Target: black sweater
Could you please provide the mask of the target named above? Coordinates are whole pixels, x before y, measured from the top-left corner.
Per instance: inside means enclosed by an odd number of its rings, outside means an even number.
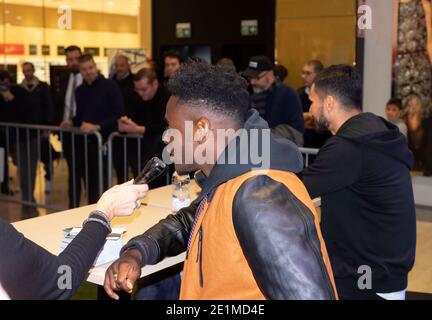
[[[404,137],[394,125],[370,113],[363,113],[348,120],[340,129],[334,137],[330,138],[320,151],[314,163],[303,172],[303,180],[312,198],[322,196],[322,230],[333,268],[337,287],[342,298],[358,290],[357,281],[362,274],[358,274],[358,268],[363,265],[372,267],[372,293],[386,293],[404,290],[407,286],[407,276],[414,263],[416,239],[416,221],[410,170],[413,160],[412,155],[408,148]]]
[[[28,93],[28,103],[31,110],[31,123],[35,124],[44,125],[51,125],[53,122],[53,112],[54,108],[49,85],[45,82],[41,81],[36,85],[38,86]]]
[[[160,86],[152,100],[145,101],[135,92],[132,99],[132,105],[127,110],[127,116],[133,120],[138,125],[146,127],[145,136],[155,136],[160,139],[167,127],[165,116],[166,108],[170,95],[164,87]]]
[[[296,91],[290,87],[278,82],[276,82],[265,92],[258,94],[251,94],[251,106],[254,108],[258,107],[261,99],[265,99],[265,111],[260,114],[268,123],[270,128],[276,128],[278,125],[287,124],[302,133],[304,133],[304,121],[301,103],[298,95]]]
[[[86,276],[96,257],[102,247],[109,232],[107,228],[98,222],[88,222],[83,229],[59,256],[53,255],[33,242],[27,239],[11,225],[5,221],[0,219],[0,282],[11,299],[26,300],[39,300],[68,299],[74,294]],[[69,266],[71,271],[72,279],[71,289],[60,289],[57,282],[64,283],[62,277],[66,273],[60,266]]]
[[[114,132],[117,128],[117,119],[124,115],[124,104],[120,89],[118,87],[112,80],[105,79],[101,74],[92,84],[89,84],[84,81],[82,85],[77,88],[75,93],[76,97],[77,111],[75,118],[73,120],[75,126],[81,126],[82,122],[87,122],[101,126],[101,132],[104,138],[108,137],[110,133]]]
[[[112,79],[118,86],[121,92],[123,99],[126,112],[127,113],[133,103],[133,98],[136,93],[135,91],[134,80],[134,75],[130,71],[128,75],[125,79],[118,80],[116,76],[114,75]]]

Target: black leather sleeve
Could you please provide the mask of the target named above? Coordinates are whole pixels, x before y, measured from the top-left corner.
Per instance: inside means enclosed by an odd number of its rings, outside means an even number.
[[[130,240],[122,249],[121,254],[125,251],[131,249],[138,249],[143,257],[141,265],[144,266],[158,263],[165,258],[175,256],[185,251],[186,251],[189,237],[199,202],[193,201],[189,207],[179,210],[176,214],[170,215],[148,230],[141,235]]]
[[[302,202],[298,200],[286,186],[264,175],[260,175],[247,180],[238,191],[233,202],[233,220],[235,231],[246,258],[257,282],[262,292],[268,299],[291,300],[310,300],[335,299],[333,288],[321,254],[320,243],[315,226],[312,213]]]

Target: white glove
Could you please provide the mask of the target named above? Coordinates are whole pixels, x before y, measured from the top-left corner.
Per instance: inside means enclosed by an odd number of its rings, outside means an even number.
[[[97,204],[96,210],[101,211],[107,215],[111,221],[115,216],[128,216],[132,214],[139,206],[142,198],[146,196],[148,189],[148,185],[134,185],[132,180],[123,184],[115,186],[108,190],[102,195]]]

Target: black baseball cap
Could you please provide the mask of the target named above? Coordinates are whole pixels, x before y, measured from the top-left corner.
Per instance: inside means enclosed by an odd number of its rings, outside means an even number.
[[[251,78],[257,78],[262,72],[266,71],[273,70],[274,66],[273,62],[267,57],[265,56],[255,56],[250,59],[248,67],[243,73],[243,76],[250,79]]]

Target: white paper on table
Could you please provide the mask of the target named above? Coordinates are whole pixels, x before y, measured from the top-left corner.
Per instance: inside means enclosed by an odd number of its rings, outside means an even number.
[[[99,252],[97,256],[93,265],[96,267],[115,260],[118,258],[122,247],[123,247],[123,242],[121,237],[115,240],[107,239],[103,247]],[[73,228],[69,233],[65,235],[60,245],[60,253],[64,251],[68,245],[72,242],[73,238],[83,229],[81,228]],[[119,234],[121,235],[125,232],[125,228],[113,228],[111,234]]]

